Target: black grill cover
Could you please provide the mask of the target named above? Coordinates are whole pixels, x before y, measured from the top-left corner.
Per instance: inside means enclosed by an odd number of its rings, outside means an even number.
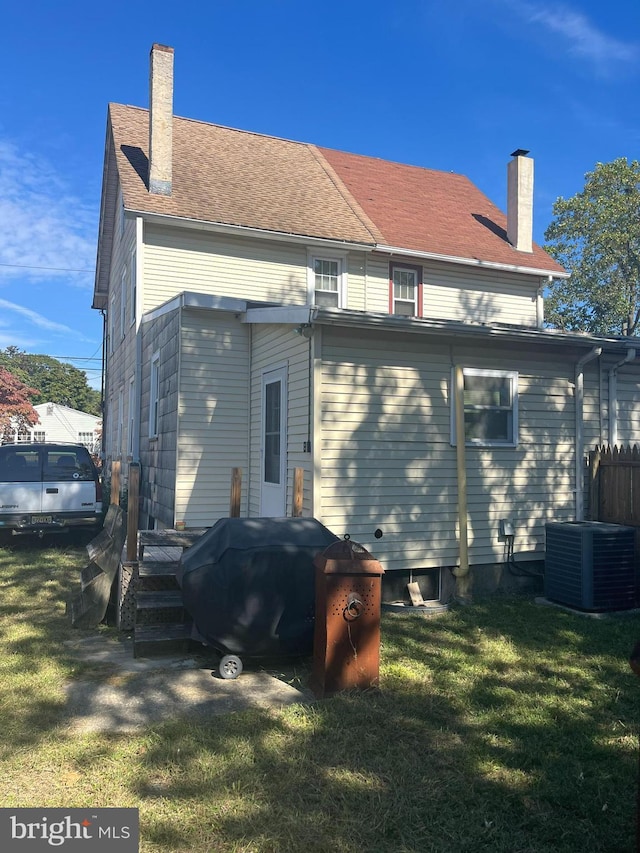
[[[339,538],[313,518],[226,518],[220,520],[183,554],[178,571],[184,606],[193,619],[195,628],[205,642],[222,652],[253,656],[310,654],[313,647],[313,629],[315,602],[314,558]]]

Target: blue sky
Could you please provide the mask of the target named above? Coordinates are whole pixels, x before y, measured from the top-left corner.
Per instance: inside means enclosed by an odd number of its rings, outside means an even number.
[[[175,114],[416,165],[466,174],[503,210],[506,203],[506,164],[513,149],[528,148],[535,160],[535,238],[542,243],[555,198],[578,193],[593,165],[622,156],[637,160],[640,146],[640,3],[636,0],[569,0],[456,0],[348,0],[307,3],[296,0],[245,0],[241,3],[146,0],[100,3],[34,0],[4,6],[0,38],[0,349],[12,344],[31,352],[55,355],[87,370],[93,385],[98,383],[102,325],[100,313],[91,309],[107,102],[148,106],[148,52],[153,41],[175,47]]]

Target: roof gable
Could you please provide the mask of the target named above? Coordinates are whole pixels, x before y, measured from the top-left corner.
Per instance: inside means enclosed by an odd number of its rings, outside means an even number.
[[[173,188],[170,197],[148,193],[148,110],[111,103],[109,117],[117,168],[126,209],[302,237],[384,247],[453,260],[510,266],[537,273],[562,274],[563,270],[542,248],[534,244],[532,253],[517,251],[506,239],[506,216],[464,176],[380,160],[182,118],[173,118]]]

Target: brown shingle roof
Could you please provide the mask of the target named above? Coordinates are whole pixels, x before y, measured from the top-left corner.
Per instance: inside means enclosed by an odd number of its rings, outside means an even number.
[[[395,248],[554,272],[563,270],[537,245],[531,254],[517,251],[506,240],[506,217],[464,176],[415,167],[180,118],[173,118],[173,189],[169,198],[147,192],[148,110],[111,103],[109,113],[125,207],[134,210],[283,233],[355,243],[387,245]]]
[[[148,170],[148,111],[111,104],[110,111],[118,168],[126,207],[135,210],[278,232],[351,242],[373,244],[376,239],[347,199],[340,193],[330,173],[312,146],[180,118],[173,118],[173,184],[171,197],[149,194],[146,186]]]

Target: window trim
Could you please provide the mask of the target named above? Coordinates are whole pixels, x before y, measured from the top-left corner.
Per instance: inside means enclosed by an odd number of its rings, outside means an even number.
[[[308,298],[308,304],[312,305],[316,305],[315,268],[315,260],[332,261],[337,262],[338,266],[338,287],[337,291],[338,297],[338,301],[337,308],[347,308],[347,286],[348,282],[347,267],[347,258],[348,256],[346,252],[321,252],[308,250],[307,282]]]
[[[129,456],[133,456],[134,444],[135,414],[135,375],[130,378],[129,383],[128,408],[128,429],[127,448]]]
[[[392,261],[389,265],[389,313],[394,316],[402,316],[422,318],[423,314],[423,267],[420,265],[416,265],[408,263]],[[416,273],[416,297],[414,301],[415,307],[415,313],[411,315],[396,314],[395,310],[394,281],[394,274],[395,270],[407,270]]]
[[[157,438],[159,434],[159,416],[160,382],[159,371],[160,353],[158,349],[153,355],[151,359],[150,382],[149,421],[149,438]]]
[[[136,256],[136,249],[134,245],[130,251],[129,276],[130,310],[130,325],[134,324],[136,320],[137,279]]]
[[[112,295],[108,312],[109,347],[109,353],[113,354],[115,350],[115,330],[116,308],[116,304],[115,295]]]
[[[122,272],[120,296],[121,300],[120,311],[120,326],[121,324],[120,335],[121,340],[125,336],[127,326],[126,323],[126,306],[127,280],[127,266],[125,265]]]
[[[483,368],[462,367],[463,376],[498,377],[509,379],[511,386],[511,408],[506,410],[511,412],[511,428],[512,440],[492,439],[465,439],[465,447],[495,447],[514,448],[518,446],[519,440],[518,398],[519,374],[517,370],[488,369]],[[452,446],[456,446],[455,380],[455,367],[452,367],[450,381],[450,442]]]

